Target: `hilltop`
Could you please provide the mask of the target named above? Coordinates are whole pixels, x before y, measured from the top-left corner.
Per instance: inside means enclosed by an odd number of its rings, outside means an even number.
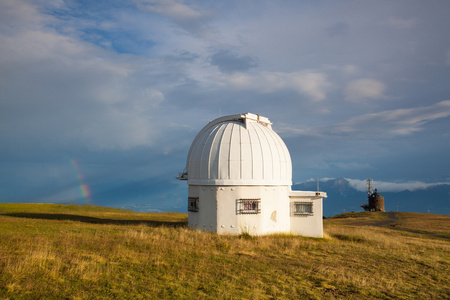
[[[91,206],[38,204],[0,204],[0,299],[42,299],[57,298],[80,299],[119,298],[145,299],[158,298],[195,298],[218,299],[240,298],[257,299],[285,298],[290,299],[338,299],[449,298],[450,240],[432,235],[450,236],[450,216],[426,214],[395,213],[395,223],[384,213],[348,213],[324,219],[325,239],[316,239],[290,235],[252,236],[222,236],[190,230],[186,226],[187,214],[173,213],[139,213],[117,209]]]

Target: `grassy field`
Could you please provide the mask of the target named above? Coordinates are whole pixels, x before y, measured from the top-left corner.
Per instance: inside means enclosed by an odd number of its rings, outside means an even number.
[[[430,214],[410,213],[400,213],[401,218],[398,223],[393,227],[404,229],[412,230],[440,235],[445,235],[450,237],[449,216],[443,215]]]
[[[38,204],[0,204],[0,299],[155,299],[390,299],[450,299],[450,240],[431,236],[422,233],[448,235],[450,227],[450,216],[399,213],[395,228],[420,231],[415,233],[388,228],[361,226],[383,220],[385,216],[379,213],[357,213],[338,216],[324,221],[326,238],[317,239],[288,235],[277,235],[257,237],[246,236],[222,236],[191,230],[186,227],[187,215],[174,213],[139,213],[109,208],[89,206]]]

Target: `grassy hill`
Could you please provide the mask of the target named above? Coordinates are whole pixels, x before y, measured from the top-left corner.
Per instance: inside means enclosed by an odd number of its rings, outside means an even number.
[[[256,236],[222,236],[190,230],[186,227],[187,215],[176,213],[139,213],[110,208],[90,206],[37,204],[0,204],[0,299],[91,299],[106,298],[151,299],[155,298],[216,299],[336,299],[450,298],[450,239],[433,236],[437,234],[450,237],[450,216],[401,213],[395,215],[395,222],[380,227],[364,226],[382,224],[390,216],[380,213],[349,213],[324,220],[326,239],[317,239],[288,235]]]

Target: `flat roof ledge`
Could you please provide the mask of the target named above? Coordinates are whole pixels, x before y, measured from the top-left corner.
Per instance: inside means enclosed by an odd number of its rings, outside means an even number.
[[[316,191],[290,191],[289,193],[289,197],[292,198],[312,197],[323,198],[327,198],[327,194],[326,192]]]

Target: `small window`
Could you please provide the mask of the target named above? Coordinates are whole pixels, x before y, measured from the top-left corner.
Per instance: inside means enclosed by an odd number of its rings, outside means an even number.
[[[199,211],[199,198],[197,197],[189,197],[188,200],[188,211],[197,212]]]
[[[261,201],[258,197],[258,199],[238,199],[237,202],[237,214],[259,214],[261,211]]]
[[[294,202],[292,208],[294,217],[295,216],[312,216],[313,214],[313,203],[311,202]]]

